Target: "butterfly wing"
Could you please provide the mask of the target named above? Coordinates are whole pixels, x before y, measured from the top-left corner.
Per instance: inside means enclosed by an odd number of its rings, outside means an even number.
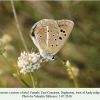
[[[57,53],[62,47],[64,45],[70,34],[74,24],[72,21],[68,20],[57,20],[58,28],[58,32],[54,34],[58,35],[56,37],[56,42],[54,42],[54,45],[57,47],[52,48],[52,52],[51,52],[53,55]]]
[[[42,20],[41,20],[35,24],[33,26],[31,30],[31,36],[34,43],[36,45],[40,52],[46,51],[46,52],[51,54],[52,55],[56,54],[62,47],[65,43],[69,36],[74,24],[72,21],[68,20],[58,20],[56,21],[52,19],[44,19]]]
[[[54,39],[51,38],[55,36],[58,34],[54,34],[52,33],[57,33],[58,29],[58,26],[56,21],[52,19],[44,19],[42,20],[41,20],[35,24],[33,26],[31,30],[31,37],[34,43],[37,47],[39,50],[40,51],[44,51],[44,50],[48,52],[49,53],[53,52],[52,51],[52,47],[54,46],[52,46],[54,42]]]

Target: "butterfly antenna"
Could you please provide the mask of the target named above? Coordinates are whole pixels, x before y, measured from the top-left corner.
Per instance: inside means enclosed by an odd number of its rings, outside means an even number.
[[[66,60],[64,60],[60,59],[57,55],[56,58],[60,61],[65,65],[66,65]]]

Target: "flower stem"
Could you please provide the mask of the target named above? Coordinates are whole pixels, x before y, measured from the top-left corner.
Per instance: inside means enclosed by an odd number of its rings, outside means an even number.
[[[16,23],[17,28],[21,39],[23,44],[26,51],[28,51],[28,49],[26,45],[25,41],[22,34],[18,20],[17,15],[15,9],[14,2],[15,1],[11,0],[11,4],[14,16]]]
[[[2,53],[1,55],[2,57],[9,66],[12,71],[12,72],[16,72],[16,70],[14,68],[8,61],[3,55]]]
[[[35,83],[35,79],[33,74],[31,72],[30,75],[32,80],[33,86],[34,89],[36,87]]]
[[[29,88],[31,87],[18,75],[18,72],[17,74],[18,78]]]
[[[78,88],[78,83],[73,71],[72,70],[71,66],[69,62],[70,61],[67,61],[66,66],[70,71],[72,74],[74,83],[76,88]]]
[[[16,73],[17,77],[18,75],[18,77],[27,87],[31,87],[19,76],[18,72],[17,74],[16,71],[16,70],[8,61],[3,55],[2,53],[1,55],[2,57],[9,66],[12,71],[13,72],[11,73]]]

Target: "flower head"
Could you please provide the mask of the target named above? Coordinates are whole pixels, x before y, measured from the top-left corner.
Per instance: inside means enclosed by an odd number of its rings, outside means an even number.
[[[5,46],[4,42],[0,39],[0,54],[4,53],[5,51]]]
[[[73,66],[71,68],[73,72],[76,77],[79,75],[79,69],[77,67]],[[73,79],[73,76],[70,70],[68,68],[67,71],[70,79]]]
[[[25,51],[21,53],[20,56],[19,58],[18,56],[18,67],[22,69],[21,70],[20,72],[26,74],[28,72],[33,72],[34,70],[39,68],[40,66],[40,55],[33,52],[32,53],[26,52]]]
[[[66,63],[67,69],[68,67],[67,71],[70,79],[73,79],[73,76],[71,71],[72,70],[74,75],[75,75],[76,78],[79,74],[79,68],[74,66],[71,66],[69,61],[67,61]],[[70,67],[71,69],[70,71]]]

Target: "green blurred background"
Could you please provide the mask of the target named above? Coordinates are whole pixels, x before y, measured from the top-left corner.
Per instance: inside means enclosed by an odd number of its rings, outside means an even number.
[[[21,30],[27,46],[30,52],[31,51],[33,47],[34,51],[36,48],[31,39],[29,35],[30,34],[30,30],[33,24],[38,21],[45,18],[58,20],[59,19],[68,19],[74,21],[74,27],[67,41],[63,47],[57,54],[61,59],[69,60],[72,66],[75,70],[77,74],[77,78],[79,86],[80,87],[100,87],[100,2],[94,1],[15,1],[14,3]],[[14,64],[18,71],[20,71],[20,69],[16,67],[18,58],[20,56],[20,52],[25,50],[19,35],[18,32],[14,18],[10,1],[0,1],[0,37],[6,44],[6,51],[4,55],[13,66]],[[50,88],[51,87],[58,87],[56,88],[65,87],[75,87],[73,81],[71,77],[68,73],[66,67],[58,60],[54,61],[49,61],[41,64],[41,68],[40,68],[36,71],[36,75],[38,82],[38,87],[42,87],[42,88],[46,87]],[[5,61],[0,56],[0,87],[26,87],[23,83],[13,76],[12,72],[11,71]],[[22,73],[21,75],[30,86],[32,86],[31,78],[30,78],[29,74],[23,75]]]

